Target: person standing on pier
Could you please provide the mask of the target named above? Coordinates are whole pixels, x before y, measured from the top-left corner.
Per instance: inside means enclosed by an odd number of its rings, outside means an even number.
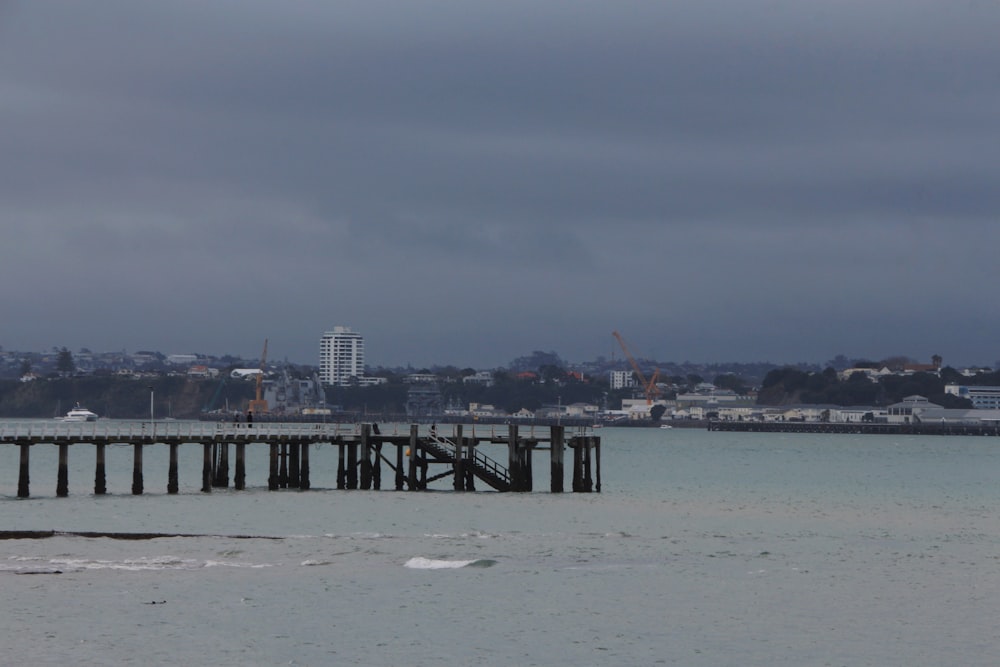
[[[253,427],[253,414],[251,410],[248,410],[246,420],[248,429]]]

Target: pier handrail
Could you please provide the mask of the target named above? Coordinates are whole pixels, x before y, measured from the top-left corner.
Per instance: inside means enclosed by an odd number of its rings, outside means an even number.
[[[496,461],[484,454],[475,447],[471,447],[473,464],[474,468],[478,468],[482,471],[497,478],[501,482],[508,486],[511,482],[509,472]],[[433,432],[429,434],[429,440],[437,445],[451,457],[454,458],[456,448],[454,443],[446,438]]]
[[[158,441],[203,442],[207,440],[236,439],[247,441],[285,439],[321,442],[341,436],[360,435],[359,425],[349,425],[325,423],[261,422],[252,424],[242,423],[178,421],[100,420],[89,422],[67,422],[39,420],[18,422],[0,422],[0,442],[15,442],[30,440],[37,442],[89,442],[102,441],[111,442]]]

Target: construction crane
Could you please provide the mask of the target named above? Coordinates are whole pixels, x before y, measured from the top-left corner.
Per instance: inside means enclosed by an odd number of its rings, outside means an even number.
[[[266,400],[262,396],[262,384],[265,371],[265,365],[267,353],[268,339],[265,339],[260,362],[260,372],[256,378],[256,393],[255,398],[249,402],[249,410],[256,415],[268,412],[268,405]]]
[[[652,405],[653,401],[657,398],[660,392],[656,382],[658,378],[659,370],[655,369],[651,378],[647,381],[643,373],[638,364],[632,355],[624,339],[619,332],[615,331],[611,334],[616,338],[642,387],[645,394],[647,405]]]

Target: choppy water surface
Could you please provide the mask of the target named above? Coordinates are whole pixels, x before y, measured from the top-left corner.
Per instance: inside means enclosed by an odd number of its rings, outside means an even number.
[[[56,447],[32,447],[32,499],[16,500],[17,451],[0,448],[0,529],[172,533],[186,536],[137,541],[65,536],[0,541],[2,657],[6,664],[429,665],[994,665],[1000,646],[999,440],[988,438],[736,434],[681,430],[602,429],[603,494],[455,494],[444,479],[439,492],[335,491],[336,455],[329,447],[311,452],[313,491],[267,492],[265,452],[249,454],[248,491],[200,494],[201,447],[181,448],[181,495],[166,496],[166,448],[152,448],[144,455],[146,495],[131,497],[131,448],[109,447],[109,496],[93,497],[93,451],[84,445],[71,448],[70,498],[56,498]],[[539,452],[535,461],[536,489],[547,489],[547,459]]]

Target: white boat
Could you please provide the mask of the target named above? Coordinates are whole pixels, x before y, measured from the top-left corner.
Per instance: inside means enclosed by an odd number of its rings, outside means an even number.
[[[661,424],[660,427],[662,429],[672,429],[673,427],[672,425],[666,424]]]
[[[90,422],[95,421],[99,418],[97,414],[77,404],[74,408],[69,411],[61,420],[65,422]]]

